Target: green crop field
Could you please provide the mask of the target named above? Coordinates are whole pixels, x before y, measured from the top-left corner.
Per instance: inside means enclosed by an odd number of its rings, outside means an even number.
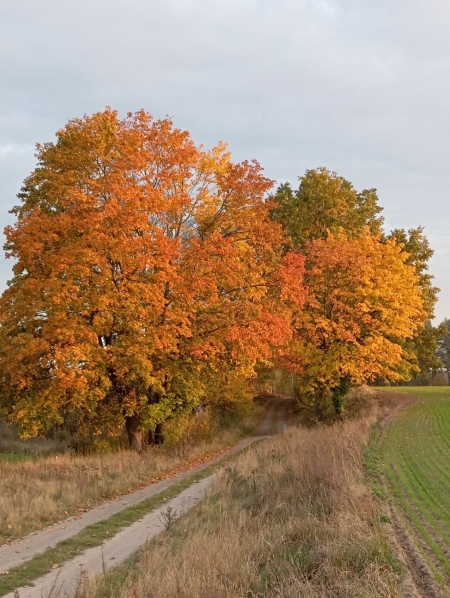
[[[438,582],[448,591],[450,587],[450,387],[402,387],[379,390],[412,395],[418,398],[416,402],[392,418],[384,434],[381,447],[388,492],[402,523],[409,533]]]

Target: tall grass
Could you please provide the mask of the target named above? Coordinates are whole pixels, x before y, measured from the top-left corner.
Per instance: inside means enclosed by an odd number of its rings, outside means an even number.
[[[218,478],[209,497],[197,508],[148,545],[132,568],[110,573],[80,585],[76,598],[172,598],[261,598],[265,597],[304,598],[353,598],[358,597],[399,598],[400,573],[384,538],[378,517],[376,500],[363,481],[362,453],[375,418],[369,416],[341,424],[307,430],[295,428],[252,449]]]

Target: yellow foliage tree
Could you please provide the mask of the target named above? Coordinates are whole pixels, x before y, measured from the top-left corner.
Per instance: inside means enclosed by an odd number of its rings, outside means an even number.
[[[409,374],[411,356],[406,353],[404,346],[405,339],[411,338],[426,318],[418,277],[413,266],[407,264],[408,255],[393,241],[383,241],[366,230],[357,238],[349,240],[342,230],[335,234],[329,233],[326,239],[315,239],[306,246],[306,266],[305,283],[308,289],[304,310],[298,312],[294,321],[296,334],[286,358],[287,367],[299,374],[300,383],[318,408],[334,396],[337,412],[342,409],[340,398],[346,387],[381,377],[392,380],[400,380]]]

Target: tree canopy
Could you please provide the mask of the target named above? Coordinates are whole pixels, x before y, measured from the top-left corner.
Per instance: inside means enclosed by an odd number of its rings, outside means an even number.
[[[196,146],[187,132],[176,129],[170,119],[155,120],[143,110],[122,118],[109,107],[102,112],[69,121],[52,142],[37,146],[37,165],[20,190],[15,225],[5,228],[7,255],[14,259],[13,276],[0,301],[0,414],[18,425],[23,436],[39,435],[69,418],[92,430],[126,428],[132,448],[141,449],[143,430],[154,434],[165,420],[191,412],[196,405],[248,402],[252,390],[247,381],[276,362],[297,375],[297,380],[317,404],[343,393],[348,386],[381,377],[393,380],[406,379],[417,366],[430,367],[438,335],[425,323],[432,318],[437,292],[427,268],[432,252],[422,229],[398,230],[384,236],[376,189],[357,191],[350,182],[325,168],[306,171],[296,192],[286,183],[269,197],[272,184],[256,160],[234,163],[223,142],[210,150]]]
[[[330,399],[332,390],[340,387],[343,382],[353,386],[382,377],[392,380],[404,379],[404,360],[409,358],[403,347],[403,341],[411,337],[424,320],[423,303],[415,268],[406,263],[406,255],[394,241],[384,242],[366,230],[357,239],[348,239],[343,230],[335,235],[330,233],[326,239],[317,239],[308,243],[306,251],[307,256],[305,281],[308,291],[304,308],[297,313],[294,322],[296,334],[286,357],[286,366],[297,373],[304,390],[319,404]]]
[[[269,207],[263,198],[273,182],[264,177],[257,161],[234,164],[223,143],[209,151],[195,146],[188,133],[175,128],[169,119],[156,121],[143,110],[121,120],[115,110],[109,110],[71,121],[57,133],[56,142],[37,146],[38,166],[26,180],[20,194],[21,203],[12,212],[18,217],[15,225],[6,229],[8,255],[15,259],[14,276],[0,303],[1,340],[0,357],[3,413],[19,425],[24,435],[37,435],[72,412],[93,426],[96,421],[128,426],[130,437],[139,446],[141,428],[154,426],[178,410],[195,406],[204,392],[202,371],[229,368],[251,377],[257,360],[270,360],[272,348],[290,339],[291,325],[288,302],[302,303],[303,257],[291,255],[281,258],[281,227],[269,219]]]
[[[414,354],[418,369],[413,376],[419,381],[427,380],[431,372],[441,366],[441,362],[437,354],[438,346],[438,339],[445,333],[445,329],[442,325],[434,326],[430,323],[434,317],[434,310],[438,297],[439,289],[433,285],[434,278],[429,272],[429,261],[434,253],[425,234],[422,226],[410,230],[398,229],[391,231],[387,238],[396,241],[407,255],[406,262],[415,268],[422,297],[425,315],[423,324],[416,332],[412,338],[406,341],[406,348]]]
[[[433,286],[433,277],[428,271],[428,264],[433,252],[421,226],[411,230],[397,229],[386,235],[383,230],[383,220],[375,188],[358,192],[350,182],[325,168],[308,170],[301,178],[298,190],[294,191],[288,183],[279,186],[273,200],[272,218],[281,224],[288,239],[285,249],[293,248],[305,255],[308,267],[305,281],[311,297],[317,292],[322,293],[324,281],[317,277],[317,272],[327,273],[327,298],[340,293],[343,265],[331,258],[328,264],[324,262],[318,267],[317,241],[335,243],[335,252],[344,260],[344,251],[354,252],[356,265],[358,261],[358,243],[364,243],[370,238],[376,241],[379,252],[384,252],[381,243],[391,247],[393,241],[397,252],[403,252],[402,260],[416,276],[413,284],[415,301],[419,292],[421,300],[421,315],[410,328],[410,333],[404,336],[386,337],[391,343],[391,353],[402,354],[402,358],[397,364],[397,368],[380,366],[393,363],[379,355],[379,377],[394,380],[408,379],[419,372],[423,375],[439,364],[436,354],[437,341],[442,329],[433,327],[429,322],[433,318],[438,289]],[[329,336],[328,340],[327,357],[319,351],[315,358],[328,373],[329,388],[343,388],[349,384],[355,384],[358,377],[345,371],[348,365],[342,357],[339,367],[344,373],[340,376],[334,377],[333,366],[326,362],[335,349],[341,356],[341,338]],[[388,298],[389,293],[381,277],[401,293],[401,275],[388,271],[387,262],[377,264],[380,269],[380,288]],[[350,361],[362,379],[370,379],[375,375],[364,368],[355,355],[360,342],[353,339]],[[307,380],[299,378],[304,392],[316,378],[315,386],[321,386],[324,373],[313,368],[312,363],[307,369]],[[310,318],[317,323],[322,317],[308,302],[300,318]],[[372,324],[383,330],[382,322],[376,319],[381,313],[375,309]],[[373,268],[378,258],[369,252],[367,266]],[[358,320],[358,305],[354,303],[350,313]],[[301,343],[300,353],[310,351]],[[363,287],[359,287],[352,296],[356,297]],[[350,250],[346,244],[354,241],[354,245]],[[345,266],[346,270],[351,266],[350,262]]]
[[[442,334],[438,340],[437,356],[446,372],[447,382],[450,386],[450,319],[445,318],[441,325],[442,330]]]
[[[316,239],[324,239],[330,233],[337,233],[341,228],[345,230],[348,237],[352,238],[362,233],[365,228],[369,229],[372,234],[380,234],[383,222],[383,218],[379,215],[383,209],[378,205],[378,197],[375,189],[369,189],[358,192],[349,181],[323,167],[317,169],[307,170],[304,176],[299,178],[300,182],[299,188],[295,192],[289,183],[285,183],[279,186],[274,197],[275,205],[272,215],[275,220],[281,223],[290,241],[289,246],[297,250],[305,249],[307,242]]]

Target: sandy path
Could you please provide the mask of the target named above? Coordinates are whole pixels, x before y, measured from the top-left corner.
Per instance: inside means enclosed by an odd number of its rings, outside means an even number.
[[[212,483],[215,473],[206,478],[193,484],[177,496],[124,529],[100,546],[86,550],[79,556],[65,563],[35,581],[33,587],[20,588],[14,592],[8,594],[3,598],[38,598],[72,596],[81,575],[93,575],[123,562],[152,538],[164,530],[163,518],[160,513],[170,507],[178,518],[200,501]],[[88,525],[107,519],[116,513],[159,493],[228,456],[236,453],[268,435],[278,433],[283,431],[292,408],[292,401],[273,398],[268,401],[266,414],[256,435],[242,440],[223,453],[200,465],[166,480],[146,487],[88,511],[79,519],[70,518],[44,531],[34,533],[22,540],[0,548],[0,570],[7,570],[28,560],[60,542],[77,534]]]

